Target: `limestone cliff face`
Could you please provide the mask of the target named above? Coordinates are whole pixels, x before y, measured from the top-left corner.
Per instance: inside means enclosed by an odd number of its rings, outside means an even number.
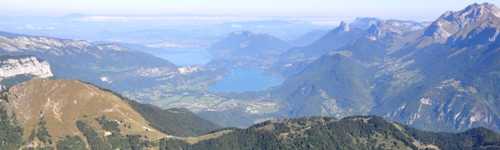
[[[37,78],[45,78],[52,77],[53,75],[51,68],[48,62],[39,59],[33,56],[0,56],[0,90],[4,90],[7,86],[24,81],[21,77],[21,79],[15,78],[21,76],[25,76]]]
[[[23,56],[25,57],[21,57],[3,58],[5,59],[0,58],[0,80],[4,78],[12,77],[18,75],[28,74],[36,77],[43,78],[51,77],[53,76],[49,63],[32,56]]]

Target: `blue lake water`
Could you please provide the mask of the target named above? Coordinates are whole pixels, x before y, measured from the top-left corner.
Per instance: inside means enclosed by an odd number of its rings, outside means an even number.
[[[263,71],[258,69],[246,68],[238,68],[234,69],[221,80],[210,86],[209,90],[213,92],[238,92],[257,91],[264,90],[271,87],[276,86],[282,83],[283,79],[280,77]]]

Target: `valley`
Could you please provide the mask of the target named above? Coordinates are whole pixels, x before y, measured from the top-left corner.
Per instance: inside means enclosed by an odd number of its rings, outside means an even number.
[[[172,16],[110,15],[76,14],[59,17],[18,17],[0,16],[7,23],[0,23],[0,149],[109,150],[114,149],[137,150],[147,149],[176,150],[218,149],[223,150],[252,149],[429,149],[437,150],[472,149],[500,149],[500,9],[495,2],[471,3],[458,9],[443,12],[433,20],[420,20],[388,19],[384,17],[351,17],[347,18],[262,16],[258,17],[236,16]]]

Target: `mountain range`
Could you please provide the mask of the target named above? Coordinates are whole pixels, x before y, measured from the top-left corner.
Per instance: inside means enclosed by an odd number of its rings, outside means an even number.
[[[499,131],[497,100],[499,91],[497,84],[498,80],[498,57],[499,9],[492,4],[485,3],[471,5],[462,10],[446,12],[433,22],[420,22],[396,20],[383,20],[375,18],[359,18],[350,23],[344,22],[310,45],[291,48],[281,53],[278,59],[271,65],[271,70],[278,71],[287,78],[282,85],[257,94],[253,101],[257,102],[264,100],[275,103],[279,109],[278,111],[262,113],[240,113],[236,115],[220,114],[216,112],[202,113],[202,115],[210,114],[209,119],[216,120],[214,116],[221,116],[239,118],[246,118],[244,123],[237,126],[247,126],[259,121],[271,118],[317,116],[333,116],[339,118],[355,115],[377,115],[421,129],[436,131],[462,131],[475,127],[485,127]]]
[[[173,64],[163,59],[141,52],[127,49],[119,44],[113,43],[97,43],[81,40],[62,39],[50,37],[25,35],[2,32],[0,32],[0,51],[1,55],[21,56],[25,55],[34,56],[40,59],[47,61],[51,66],[52,71],[55,76],[66,79],[75,79],[82,80],[115,90],[120,91],[138,89],[154,85],[166,78],[170,78],[177,73],[177,67]]]
[[[500,149],[500,120],[500,9],[489,3],[469,5],[462,10],[446,12],[433,22],[421,22],[367,18],[359,18],[349,23],[345,22],[308,45],[294,44],[279,39],[271,35],[244,31],[231,34],[212,45],[210,51],[214,56],[214,62],[201,66],[178,67],[166,60],[138,51],[128,49],[118,43],[94,42],[0,32],[0,149],[204,149]],[[281,85],[263,91],[240,93],[214,93],[207,91],[207,86],[220,78],[227,68],[248,66],[274,71],[287,78]]]
[[[275,89],[274,93],[288,107],[283,111],[289,116],[329,115],[340,117],[355,115],[372,114],[381,116],[423,129],[443,131],[462,131],[473,127],[484,126],[492,129],[499,130],[498,93],[500,93],[498,71],[500,66],[499,43],[500,22],[499,9],[491,3],[483,4],[474,4],[460,11],[445,13],[426,28],[414,28],[414,24],[410,23],[402,29],[401,22],[395,23],[391,21],[379,21],[360,31],[355,30],[344,23],[320,40],[304,49],[308,55],[296,55],[312,61],[289,77],[281,87]],[[300,49],[293,49],[283,55],[291,62],[300,62],[304,59],[293,57],[289,53],[300,52]],[[356,37],[337,40],[331,35],[350,34],[338,37]],[[360,24],[355,21],[353,26]]]
[[[332,51],[340,51],[348,49],[352,46],[365,46],[357,49],[374,49],[376,50],[365,52],[357,52],[361,55],[371,56],[372,55],[384,55],[378,50],[384,47],[391,47],[391,49],[397,49],[401,42],[406,42],[406,40],[401,38],[409,36],[416,31],[423,29],[425,27],[425,23],[401,20],[383,20],[375,18],[356,18],[352,23],[341,22],[338,27],[330,31],[322,37],[308,45],[292,48],[281,54],[278,62],[274,64],[274,69],[282,71],[284,75],[294,74],[302,70],[311,62]]]

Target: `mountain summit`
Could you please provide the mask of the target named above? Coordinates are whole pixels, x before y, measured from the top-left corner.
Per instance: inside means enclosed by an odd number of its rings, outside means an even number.
[[[336,32],[331,32],[310,46],[300,49],[292,49],[289,56],[320,56],[309,63],[287,79],[282,86],[273,90],[277,98],[285,101],[287,107],[281,111],[285,114],[291,116],[328,115],[338,117],[343,117],[353,115],[378,115],[416,127],[440,131],[463,131],[470,128],[481,126],[500,131],[500,103],[498,99],[500,91],[498,70],[500,70],[500,26],[499,9],[491,3],[471,5],[460,11],[445,13],[426,28],[411,28],[411,22],[377,21],[373,19],[361,19],[352,23],[349,33],[353,36],[355,31],[359,33],[354,40],[351,36],[333,36]],[[291,62],[298,60],[292,57],[287,57]],[[350,38],[350,42],[340,42]],[[370,27],[360,27],[366,24]]]
[[[500,26],[500,9],[494,5],[489,3],[485,3],[481,4],[473,4],[460,11],[450,11],[445,13],[441,16],[435,21],[425,30],[424,35],[431,37],[434,41],[441,42],[445,42],[451,36],[458,34],[458,36],[464,37],[474,30],[474,32],[481,32],[476,29],[492,28],[491,27],[498,29]],[[498,35],[497,30],[494,34]]]
[[[18,142],[24,148],[49,148],[66,149],[70,146],[88,147],[92,149],[131,149],[131,147],[150,147],[149,143],[166,137],[195,135],[213,130],[216,126],[193,115],[183,110],[162,110],[155,107],[126,100],[120,96],[92,85],[73,80],[62,80],[34,79],[11,87],[0,95],[0,117],[5,117],[0,119],[0,125],[11,124],[20,126],[19,132],[0,126],[0,133],[6,133],[5,137],[19,135],[21,137],[9,139]],[[13,117],[7,120],[5,115]],[[1,141],[8,144],[16,143],[10,142]]]

